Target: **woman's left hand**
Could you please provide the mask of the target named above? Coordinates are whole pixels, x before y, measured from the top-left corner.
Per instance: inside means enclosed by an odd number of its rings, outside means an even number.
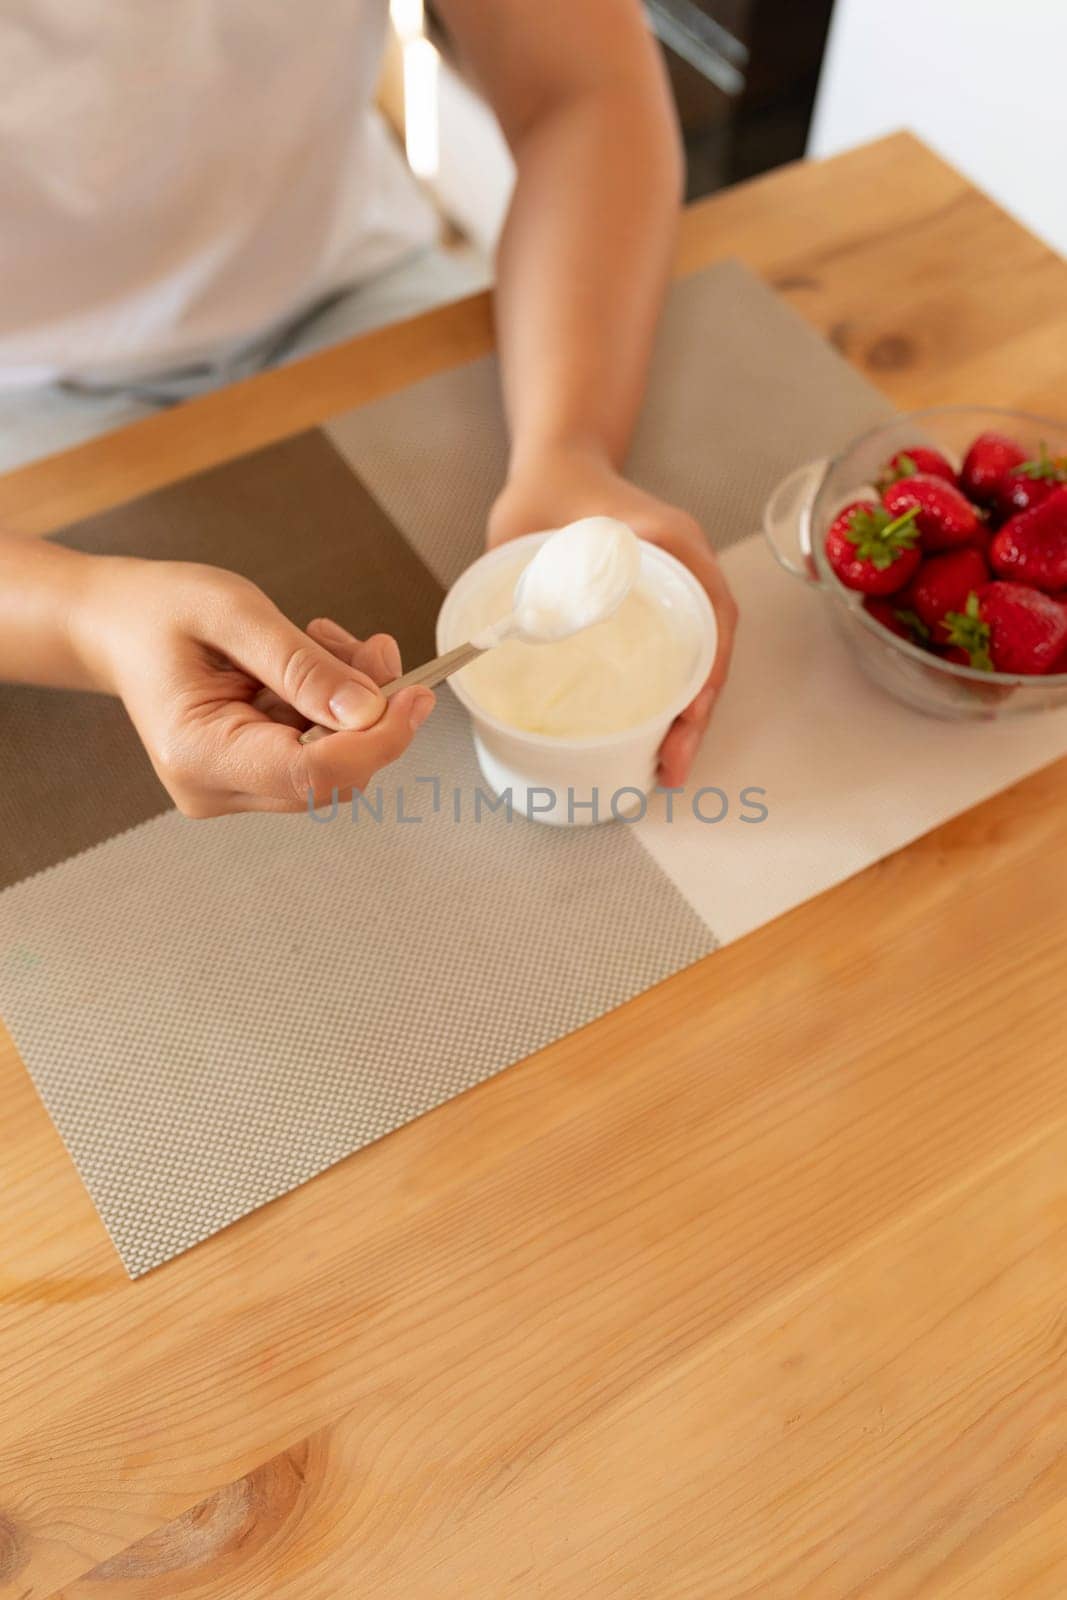
[[[612,516],[630,525],[636,534],[679,558],[705,587],[718,623],[718,649],[709,677],[692,702],[677,717],[661,746],[658,778],[663,787],[680,787],[685,783],[717,698],[727,679],[738,615],[737,608],[719,565],[698,522],[687,513],[655,498],[624,479],[602,455],[581,450],[560,450],[514,469],[491,514],[487,533],[490,547],[528,533],[556,528],[589,515]]]

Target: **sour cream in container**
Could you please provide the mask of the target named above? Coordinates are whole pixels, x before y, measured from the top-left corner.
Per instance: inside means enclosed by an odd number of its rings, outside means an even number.
[[[447,596],[438,619],[437,648],[442,653],[469,639],[477,643],[503,639],[449,681],[470,714],[477,757],[486,782],[498,797],[510,791],[513,809],[540,821],[581,824],[622,818],[644,808],[644,796],[654,786],[657,749],[675,716],[693,698],[709,673],[716,646],[715,618],[705,592],[686,567],[665,552],[637,538],[625,524],[595,516],[550,534],[533,534],[490,551],[464,573]]]

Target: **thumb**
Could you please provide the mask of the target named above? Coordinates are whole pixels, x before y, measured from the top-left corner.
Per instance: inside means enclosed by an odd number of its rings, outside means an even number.
[[[290,622],[261,591],[253,591],[228,609],[216,625],[210,642],[220,648],[234,663],[253,676],[310,721],[337,731],[366,729],[376,724],[386,710],[386,701],[375,681],[367,674],[348,665]]]

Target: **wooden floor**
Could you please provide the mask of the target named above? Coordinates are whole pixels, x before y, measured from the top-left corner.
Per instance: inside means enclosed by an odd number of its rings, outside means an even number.
[[[136,1284],[129,1284],[8,1040],[0,1045],[0,1594],[27,1600],[773,1600],[1064,1600],[1067,1571],[1067,765],[1044,772],[327,1173]],[[685,220],[681,270],[735,254],[753,267],[902,406],[966,400],[1067,414],[1067,266],[918,144],[901,136],[827,163],[779,173],[701,204]],[[489,347],[490,314],[480,299],[274,373],[0,479],[0,522],[34,534],[284,434]]]

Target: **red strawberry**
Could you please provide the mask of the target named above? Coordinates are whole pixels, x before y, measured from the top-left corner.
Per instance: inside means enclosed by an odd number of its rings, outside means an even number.
[[[1010,470],[1026,461],[1026,453],[1017,443],[1006,436],[995,432],[989,432],[979,436],[972,444],[964,460],[960,475],[960,486],[970,499],[984,506],[992,506],[996,501],[1002,481]]]
[[[994,537],[990,549],[991,561],[997,576],[1048,591],[1067,590],[1067,484],[1054,489],[1042,503],[1011,518]]]
[[[889,595],[903,588],[917,568],[922,557],[917,547],[918,534],[914,524],[917,513],[913,508],[896,519],[873,501],[859,500],[848,505],[837,515],[826,536],[825,550],[832,569],[847,587],[869,594]]]
[[[1043,443],[1036,459],[1024,462],[1010,470],[1001,481],[996,498],[997,508],[1004,517],[1009,518],[1021,511],[1030,510],[1051,496],[1060,485],[1067,484],[1067,456],[1050,457]]]
[[[893,482],[921,474],[945,479],[955,487],[957,483],[957,474],[951,464],[941,452],[927,447],[918,446],[896,452],[890,459],[877,481],[878,489],[883,490]]]
[[[949,612],[945,618],[950,647],[948,659],[959,660],[955,650],[964,652],[966,663],[981,670],[1033,675],[1050,673],[1063,663],[1067,646],[1067,605],[1035,589],[1015,583],[993,581],[969,596],[962,612]]]
[[[938,644],[947,643],[949,633],[943,620],[949,612],[963,612],[970,594],[988,584],[990,580],[989,570],[981,552],[971,547],[934,555],[923,563],[902,599],[907,601],[933,641]]]
[[[914,609],[905,604],[907,596],[902,594],[892,598],[866,597],[863,603],[866,610],[884,627],[896,636],[917,644],[924,645],[929,642],[929,632]]]
[[[1013,472],[1004,480],[998,493],[997,503],[992,513],[995,522],[1002,522],[1021,512],[1032,509],[1046,500],[1055,487],[1055,483],[1040,479],[1018,478]]]
[[[954,486],[939,478],[926,475],[916,475],[890,484],[883,493],[883,504],[897,518],[913,507],[917,510],[916,524],[922,537],[923,547],[929,551],[945,550],[975,542],[983,527],[976,510]]]

